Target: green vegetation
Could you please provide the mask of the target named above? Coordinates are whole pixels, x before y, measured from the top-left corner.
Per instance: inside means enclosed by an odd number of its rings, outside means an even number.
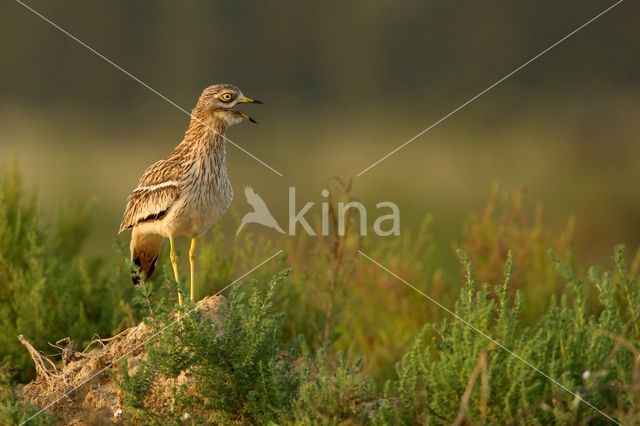
[[[122,278],[127,265],[115,266],[96,259],[86,259],[80,255],[82,244],[90,229],[88,208],[68,208],[56,217],[53,224],[44,223],[35,197],[21,191],[19,175],[15,172],[2,172],[0,179],[0,291],[0,358],[16,372],[21,381],[33,375],[32,360],[15,337],[21,333],[39,348],[47,348],[47,342],[54,342],[70,335],[80,345],[86,344],[94,335],[107,336],[114,330],[132,322],[133,313],[127,302],[134,291]]]
[[[543,316],[530,326],[523,325],[518,317],[522,306],[522,293],[510,298],[508,290],[512,269],[512,257],[508,258],[503,281],[495,286],[477,286],[469,260],[461,253],[461,260],[466,272],[466,284],[455,306],[456,319],[448,319],[435,326],[428,324],[397,366],[398,379],[390,381],[385,391],[385,405],[379,413],[385,421],[411,424],[425,420],[448,423],[459,414],[491,424],[519,423],[530,424],[543,423],[575,424],[585,421],[606,425],[608,420],[578,400],[582,398],[626,424],[634,424],[640,419],[637,371],[640,367],[638,356],[638,310],[640,295],[637,281],[630,278],[625,267],[622,247],[617,247],[615,255],[616,273],[601,273],[595,269],[589,270],[589,282],[598,290],[598,312],[587,313],[583,281],[551,254],[550,260],[567,282],[571,294],[552,300]],[[559,382],[555,383],[509,353],[506,347]],[[500,347],[461,321],[466,321],[505,347]],[[430,341],[426,338],[432,330],[438,336]],[[574,391],[578,397],[567,393],[561,386]]]
[[[147,357],[133,369],[122,361],[111,375],[122,391],[124,419],[135,424],[180,424],[187,412],[193,424],[493,424],[608,424],[612,422],[578,399],[582,398],[622,424],[640,423],[640,291],[638,277],[639,256],[629,263],[621,246],[614,248],[611,272],[580,266],[568,231],[557,233],[544,227],[540,214],[532,222],[521,194],[504,195],[496,190],[487,209],[464,224],[464,239],[456,244],[462,275],[435,267],[429,257],[433,246],[428,218],[417,232],[405,232],[401,238],[380,242],[355,236],[301,237],[278,242],[247,232],[231,243],[214,230],[200,252],[199,273],[206,286],[199,289],[202,295],[215,293],[284,246],[286,255],[276,258],[224,293],[227,301],[215,322],[208,321],[196,310],[176,322],[176,300],[165,258],[156,278],[134,290],[130,282],[125,252],[117,247],[111,260],[89,259],[81,255],[82,238],[91,230],[86,209],[69,210],[47,225],[33,197],[25,196],[15,172],[0,176],[0,355],[14,378],[11,383],[5,373],[0,384],[0,423],[13,424],[28,417],[34,408],[20,399],[17,384],[34,377],[30,357],[15,337],[22,333],[39,349],[70,335],[81,351],[95,333],[105,338],[143,320],[152,331],[165,330],[146,346]],[[355,252],[358,248],[455,313],[451,315]],[[153,393],[163,388],[172,394],[171,407],[153,404]],[[506,347],[556,380],[557,384],[507,352]],[[348,185],[333,181],[348,198]],[[501,346],[469,327],[467,323],[499,342]],[[52,422],[51,416],[38,416],[37,422]]]
[[[286,350],[280,336],[282,315],[272,313],[272,299],[276,284],[286,277],[287,273],[283,272],[275,276],[266,294],[255,291],[247,301],[243,292],[233,291],[222,315],[223,319],[219,325],[202,320],[199,312],[188,306],[183,320],[168,327],[174,320],[169,313],[149,318],[154,333],[160,332],[157,340],[148,348],[148,356],[131,376],[127,370],[125,359],[120,365],[124,378],[121,384],[127,406],[134,409],[135,415],[147,421],[165,422],[173,413],[176,423],[183,412],[188,412],[196,418],[226,424],[236,421],[258,423],[276,419],[279,413],[290,406],[298,386],[294,363],[297,357],[297,344]],[[145,406],[144,399],[159,378],[175,378],[186,370],[195,380],[175,389],[176,399],[172,412],[152,413],[144,410]]]
[[[0,421],[4,424],[10,425],[22,423],[35,414],[38,410],[30,404],[24,401],[13,388],[9,374],[4,371],[0,373]],[[56,423],[55,417],[46,412],[33,418],[29,424],[36,425],[51,425]]]

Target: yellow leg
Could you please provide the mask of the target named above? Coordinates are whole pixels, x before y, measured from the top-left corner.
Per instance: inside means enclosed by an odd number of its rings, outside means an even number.
[[[191,242],[189,254],[190,266],[190,299],[192,303],[195,303],[195,263],[196,241],[196,237],[192,237]]]
[[[179,306],[183,307],[183,298],[182,293],[180,287],[179,275],[178,270],[178,257],[176,253],[175,248],[174,239],[169,237],[170,243],[170,258],[176,282],[178,289],[178,298]]]

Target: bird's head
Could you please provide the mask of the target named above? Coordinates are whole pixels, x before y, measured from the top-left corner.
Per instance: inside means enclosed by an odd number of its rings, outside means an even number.
[[[217,84],[207,87],[202,93],[197,104],[196,109],[208,115],[209,117],[226,121],[228,125],[233,125],[246,120],[257,123],[254,119],[244,112],[233,109],[239,104],[251,103],[262,104],[262,102],[245,96],[240,89],[235,86],[228,84]]]

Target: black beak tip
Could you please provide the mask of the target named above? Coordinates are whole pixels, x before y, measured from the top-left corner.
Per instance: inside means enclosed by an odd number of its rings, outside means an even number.
[[[262,101],[254,99],[253,102],[255,104],[264,104]]]
[[[249,121],[255,124],[258,124],[258,122],[252,118],[250,116]]]

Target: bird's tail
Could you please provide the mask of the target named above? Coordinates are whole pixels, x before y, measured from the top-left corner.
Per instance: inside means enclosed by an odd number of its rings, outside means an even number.
[[[133,269],[132,274],[132,280],[134,284],[138,284],[141,279],[149,278],[154,272],[157,260],[160,253],[163,241],[163,237],[155,234],[142,233],[134,226],[132,233],[130,246],[131,258],[132,262],[139,268],[139,273]]]

